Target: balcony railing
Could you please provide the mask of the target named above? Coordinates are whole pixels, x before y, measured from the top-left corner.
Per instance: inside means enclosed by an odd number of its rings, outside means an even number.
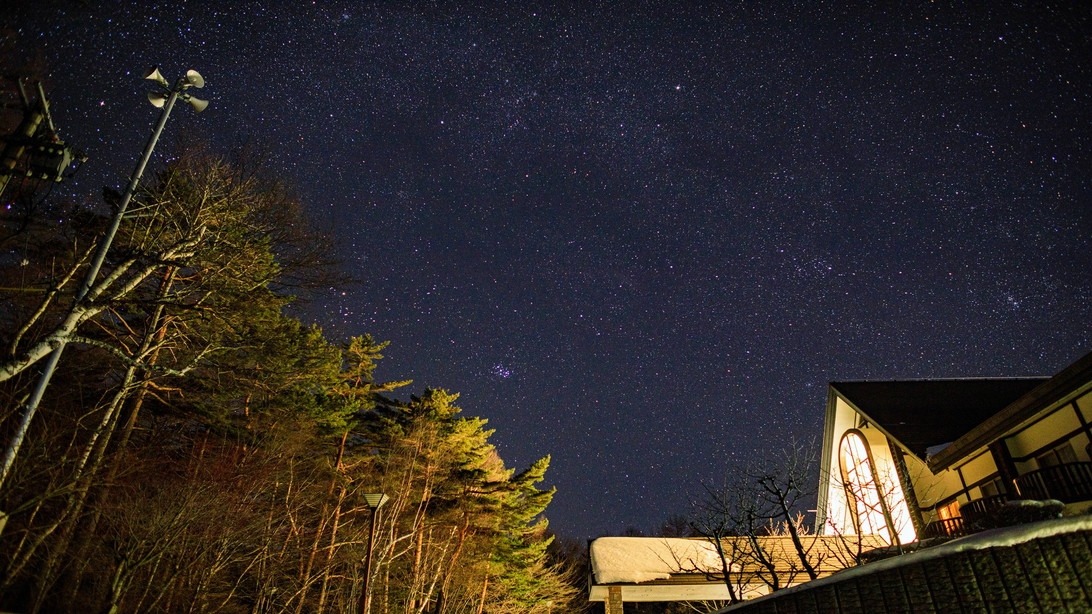
[[[1092,500],[1092,462],[1073,462],[1043,468],[1020,476],[1015,480],[1018,493],[1011,496],[1001,494],[973,500],[961,505],[959,517],[931,522],[925,528],[925,537],[957,537],[992,527],[1004,522],[998,515],[1009,500],[1034,500],[1055,499],[1067,504]]]
[[[1020,497],[1024,499],[1056,499],[1068,504],[1092,499],[1092,462],[1075,462],[1046,467],[1020,476],[1015,480]]]
[[[979,530],[991,524],[997,512],[1010,498],[1002,494],[976,499],[960,506],[960,512],[964,520],[966,530],[971,531]]]
[[[958,537],[965,534],[963,518],[957,516],[951,518],[938,520],[930,523],[925,527],[925,538],[940,537]]]

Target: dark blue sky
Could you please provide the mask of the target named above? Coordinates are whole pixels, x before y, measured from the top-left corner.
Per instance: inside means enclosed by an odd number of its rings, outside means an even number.
[[[1092,348],[1092,124],[1092,9],[1067,2],[1057,4],[908,2],[885,8],[850,2],[588,3],[561,9],[546,3],[265,2],[25,2],[14,18],[23,49],[37,49],[49,70],[54,116],[62,134],[92,156],[65,194],[94,201],[104,185],[122,185],[156,116],[139,77],[153,63],[171,80],[190,67],[205,75],[210,108],[198,117],[184,107],[173,114],[156,163],[169,156],[179,137],[210,140],[218,149],[254,144],[271,152],[270,166],[295,185],[318,224],[335,230],[334,249],[361,283],[326,292],[302,314],[338,338],[366,332],[392,342],[377,376],[461,392],[464,412],[489,418],[502,458],[518,469],[550,453],[548,481],[559,489],[548,515],[556,532],[580,537],[654,526],[672,512],[686,511],[688,495],[747,459],[820,434],[827,381],[846,379],[1050,375]]]

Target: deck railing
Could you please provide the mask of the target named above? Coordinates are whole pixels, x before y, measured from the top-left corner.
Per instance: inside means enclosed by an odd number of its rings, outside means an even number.
[[[1074,462],[1041,468],[1015,478],[1017,493],[1012,496],[1002,494],[976,499],[961,505],[959,517],[930,522],[925,528],[925,537],[956,537],[996,526],[998,522],[997,513],[1008,501],[1021,499],[1032,500],[1056,499],[1066,504],[1092,500],[1092,462]]]
[[[1056,499],[1068,504],[1092,499],[1092,462],[1073,462],[1042,468],[1020,476],[1015,480],[1020,497],[1024,499]]]
[[[927,538],[934,537],[958,537],[965,534],[963,518],[957,516],[952,518],[937,520],[928,524],[925,529],[925,535]]]
[[[968,531],[984,529],[996,513],[1009,499],[1008,495],[1001,494],[973,500],[961,506],[960,510],[965,526]]]

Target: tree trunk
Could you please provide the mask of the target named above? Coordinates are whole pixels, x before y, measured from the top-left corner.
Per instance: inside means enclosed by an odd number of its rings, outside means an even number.
[[[489,578],[488,573],[483,577],[482,589],[478,606],[476,614],[483,614],[485,606],[487,594],[488,582]]]
[[[795,523],[790,515],[791,511],[788,507],[784,494],[779,489],[778,494],[778,501],[795,549],[797,555],[804,569],[810,580],[815,580],[818,576],[817,572],[806,550],[803,545]]]
[[[713,535],[712,539],[719,557],[723,576],[726,587],[729,593],[729,603],[735,603],[739,601],[731,575],[730,564],[725,553],[721,535]]]
[[[73,479],[75,490],[69,497],[65,509],[54,524],[37,538],[35,545],[25,555],[30,556],[59,526],[62,530],[49,552],[41,570],[37,573],[35,599],[29,614],[36,614],[50,594],[58,570],[69,551],[72,539],[81,520],[82,513],[100,468],[112,435],[115,429],[118,410],[129,393],[129,388],[135,375],[135,368],[126,370],[126,375],[86,446],[84,453],[77,464],[76,473]],[[89,533],[84,533],[80,541],[85,545],[90,537]],[[78,573],[71,585],[78,586]],[[80,556],[70,560],[81,561]]]
[[[327,548],[326,560],[323,570],[323,578],[321,586],[320,595],[317,611],[320,614],[324,611],[325,603],[327,599],[330,574],[331,570],[333,555],[336,545],[336,541],[342,513],[343,502],[347,493],[345,488],[340,489],[338,500],[334,512],[334,517],[332,526],[329,546]]]
[[[132,391],[128,388],[139,374],[140,380],[132,397],[126,422],[115,446],[114,455],[104,479],[99,481],[101,487],[98,497],[101,502],[108,498],[110,489],[116,480],[122,462],[122,453],[127,448],[141,408],[152,380],[151,374],[146,370],[140,375],[137,365],[130,365],[127,369],[123,384],[118,393],[117,402],[119,407]],[[147,356],[146,364],[153,366],[157,363],[160,349],[166,338],[167,328],[164,315],[165,308],[161,301],[167,296],[175,278],[176,267],[171,266],[165,271],[156,294],[160,301],[146,325],[140,348],[135,355],[139,361]],[[101,507],[95,506],[79,541],[74,558],[79,570],[69,584],[63,602],[69,606],[73,605],[78,594],[84,561],[88,560],[87,552],[100,520],[102,511]],[[97,472],[116,426],[116,414],[96,453],[96,460],[90,475],[94,476]],[[90,481],[82,491],[82,499],[86,499],[91,486]],[[81,507],[73,517],[78,518],[84,501],[80,500]]]
[[[110,588],[107,606],[103,610],[103,614],[117,614],[121,597],[124,590],[126,571],[125,559],[123,558],[118,564],[111,577]]]
[[[310,577],[319,548],[328,510],[328,504],[336,487],[337,479],[337,473],[340,469],[342,459],[347,439],[348,431],[345,431],[340,441],[334,468],[335,472],[331,477],[324,499],[321,513],[319,527],[315,534],[304,568],[300,575],[301,586],[295,613],[301,614],[311,582]],[[340,515],[341,503],[344,497],[344,490],[343,488],[337,503],[337,509],[334,514],[333,536],[337,534],[337,520]],[[325,593],[328,572],[328,568],[324,573],[322,591]],[[320,598],[320,605],[324,600],[324,593]],[[334,542],[332,536],[330,548],[333,548]],[[329,552],[327,558],[329,562]]]

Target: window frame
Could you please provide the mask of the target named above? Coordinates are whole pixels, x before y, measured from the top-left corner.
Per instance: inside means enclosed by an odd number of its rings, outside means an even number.
[[[850,510],[854,529],[858,535],[862,534],[862,515],[868,517],[869,529],[885,538],[889,543],[893,543],[897,535],[888,505],[876,474],[876,463],[866,436],[858,429],[849,429],[843,433],[839,443],[838,452],[839,465],[847,503],[846,509]],[[860,443],[864,454],[862,458],[854,460],[856,467],[852,473],[846,468],[847,454],[847,443],[852,438],[856,438]],[[855,484],[853,478],[857,478],[862,469],[866,470],[871,492],[875,492],[875,499],[879,509],[873,508],[873,503],[867,501],[852,489],[856,484],[859,493],[867,493],[867,485],[862,482]],[[872,516],[878,511],[882,519],[882,524],[876,522]],[[855,449],[852,456],[857,457]]]

